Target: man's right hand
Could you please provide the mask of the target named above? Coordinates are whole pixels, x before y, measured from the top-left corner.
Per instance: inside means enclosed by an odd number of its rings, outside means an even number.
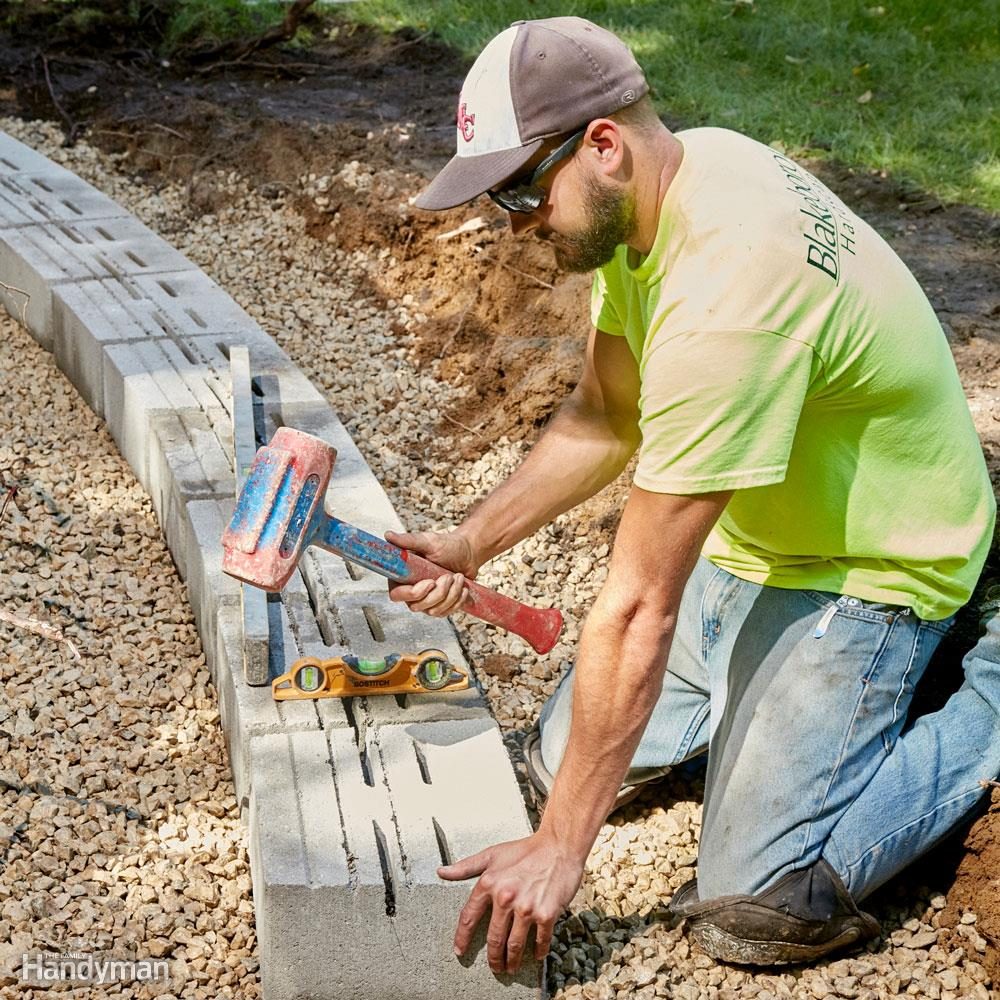
[[[394,544],[411,551],[453,572],[432,580],[422,580],[413,584],[389,583],[390,600],[406,603],[410,610],[423,612],[436,617],[444,617],[458,610],[466,595],[465,582],[475,579],[481,564],[469,539],[458,531],[442,532],[409,532],[385,532],[386,539]]]

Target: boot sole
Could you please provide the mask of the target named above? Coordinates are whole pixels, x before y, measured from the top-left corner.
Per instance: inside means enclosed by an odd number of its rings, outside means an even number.
[[[700,946],[713,958],[733,964],[770,966],[810,962],[831,952],[871,938],[870,928],[855,926],[846,928],[836,937],[815,945],[798,944],[789,942],[755,941],[736,937],[712,924],[703,923],[691,927],[689,933]]]

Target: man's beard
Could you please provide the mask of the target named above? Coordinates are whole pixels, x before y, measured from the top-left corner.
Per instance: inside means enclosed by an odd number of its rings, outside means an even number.
[[[595,178],[587,178],[585,191],[587,224],[583,231],[570,236],[558,235],[553,238],[553,247],[557,265],[564,270],[578,273],[589,272],[607,263],[613,258],[616,248],[627,240],[635,228],[635,200],[620,188],[602,185]]]

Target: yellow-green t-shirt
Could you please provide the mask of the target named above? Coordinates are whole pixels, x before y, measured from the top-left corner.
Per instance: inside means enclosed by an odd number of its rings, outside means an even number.
[[[821,183],[783,154],[727,129],[703,128],[679,133],[684,159],[664,198],[654,246],[645,259],[623,246],[594,279],[593,318],[598,330],[626,337],[640,369],[642,441],[634,483],[648,491],[681,494],[736,490],[703,550],[708,559],[743,579],[779,587],[830,591],[913,608],[922,619],[941,620],[967,602],[989,549],[996,507],[980,445],[945,336],[922,290],[891,247]]]

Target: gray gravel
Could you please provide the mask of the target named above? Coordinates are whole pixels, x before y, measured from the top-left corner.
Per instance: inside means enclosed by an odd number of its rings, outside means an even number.
[[[0,816],[0,941],[45,943],[79,936],[93,947],[172,956],[187,969],[173,987],[181,997],[256,996],[255,948],[244,835],[238,824],[212,688],[182,591],[145,499],[104,432],[42,352],[6,321],[3,330],[5,405],[0,468],[22,453],[31,456],[31,476],[72,519],[59,529],[43,500],[27,494],[19,506],[27,524],[0,527],[7,576],[3,606],[65,623],[85,659],[71,663],[66,648],[0,624],[12,665],[3,669],[7,698],[0,712]],[[392,324],[413,331],[423,320],[408,289],[381,289],[390,298],[383,308],[373,294],[389,254],[377,247],[348,254],[304,235],[304,220],[279,191],[259,191],[235,173],[213,178],[233,199],[214,215],[192,216],[183,185],[149,186],[132,175],[128,159],[101,153],[83,142],[64,150],[55,125],[0,119],[0,127],[74,171],[123,204],[221,283],[326,392],[409,527],[451,524],[518,463],[525,445],[500,439],[476,462],[434,459],[426,445],[439,435],[440,410],[462,390],[436,379],[434,364],[416,365],[408,336],[391,333]],[[556,997],[718,999],[927,997],[931,1000],[988,999],[993,995],[979,958],[986,946],[969,912],[954,937],[937,927],[945,899],[929,890],[910,893],[904,906],[881,905],[885,936],[859,956],[775,974],[717,965],[661,919],[663,902],[694,873],[700,818],[697,778],[668,780],[611,818],[601,831],[572,913],[558,927],[549,982]],[[568,611],[565,635],[552,654],[538,658],[520,641],[470,619],[455,622],[472,662],[491,668],[479,674],[516,762],[522,737],[572,658],[581,619],[604,579],[611,537],[566,516],[485,569],[482,580],[529,602],[557,604]],[[298,187],[321,208],[330,179],[309,175]],[[371,182],[365,165],[343,164],[339,180],[361,187]],[[52,671],[52,689],[32,687]],[[42,781],[51,794],[26,789]],[[399,212],[412,211],[400,194]]]

